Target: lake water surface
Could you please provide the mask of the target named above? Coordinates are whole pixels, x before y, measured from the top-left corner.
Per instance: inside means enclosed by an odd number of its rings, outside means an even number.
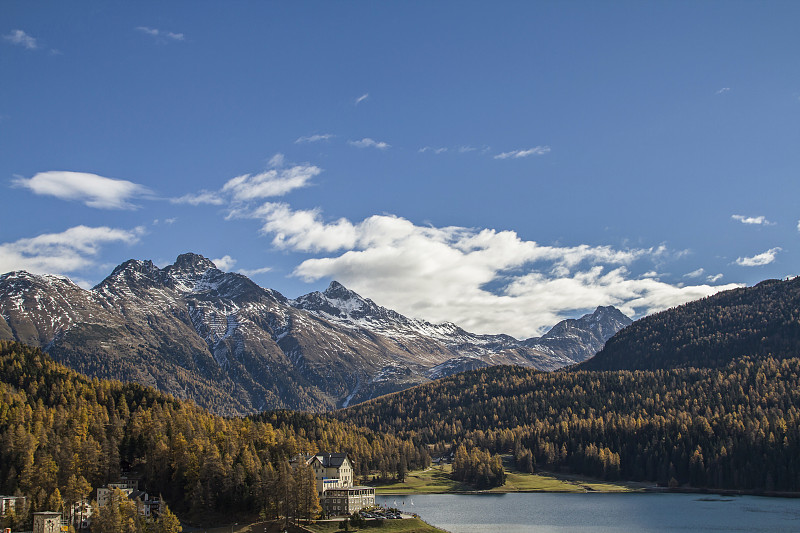
[[[454,533],[531,533],[569,532],[590,533],[677,532],[800,532],[800,499],[768,498],[749,496],[734,497],[693,494],[620,493],[614,494],[593,493],[577,494],[527,493],[460,495],[452,494],[400,496],[377,496],[376,503],[398,508],[408,513],[417,513],[424,521]]]

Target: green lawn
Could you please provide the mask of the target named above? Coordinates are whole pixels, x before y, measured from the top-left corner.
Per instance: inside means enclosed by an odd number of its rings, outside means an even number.
[[[639,490],[645,485],[625,482],[614,483],[601,481],[581,476],[540,472],[535,474],[524,473],[516,470],[512,456],[503,456],[507,476],[506,483],[503,487],[496,487],[488,491],[494,493],[517,492],[585,492],[589,491],[606,492],[625,492]],[[377,495],[465,492],[475,491],[473,487],[450,479],[451,465],[443,465],[409,472],[404,483],[395,482],[375,485]]]
[[[392,482],[375,485],[376,495],[407,494],[443,493],[454,492],[462,492],[474,490],[470,486],[450,479],[451,465],[444,465],[440,467],[431,467],[425,470],[418,470],[407,473],[405,482],[401,483],[397,482]]]

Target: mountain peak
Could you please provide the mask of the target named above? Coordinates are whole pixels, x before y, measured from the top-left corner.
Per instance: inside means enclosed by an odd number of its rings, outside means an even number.
[[[631,324],[632,320],[614,306],[598,306],[591,315],[587,315],[583,318],[589,318],[596,321],[601,320],[615,320],[625,325]]]
[[[330,299],[341,300],[346,300],[354,298],[360,298],[360,296],[354,292],[348,289],[340,283],[334,280],[330,284],[328,288],[323,293],[324,296]]]
[[[118,277],[126,272],[133,272],[151,275],[159,270],[150,260],[145,260],[129,259],[116,267],[108,277],[113,278]]]
[[[217,268],[215,264],[210,260],[201,255],[193,253],[185,253],[178,256],[171,269],[184,272],[190,271],[200,274],[211,268]]]

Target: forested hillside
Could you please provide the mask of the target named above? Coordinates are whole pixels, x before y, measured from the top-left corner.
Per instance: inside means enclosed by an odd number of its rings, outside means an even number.
[[[187,401],[180,401],[141,385],[86,378],[58,364],[39,350],[14,342],[0,341],[0,494],[27,494],[31,511],[56,510],[62,505],[90,495],[92,489],[118,479],[124,468],[143,475],[142,485],[152,494],[162,494],[172,509],[185,518],[197,520],[218,519],[228,516],[256,516],[260,511],[270,516],[300,511],[286,500],[297,501],[304,482],[288,466],[287,460],[299,452],[346,451],[354,458],[358,474],[388,466],[408,468],[424,467],[429,459],[425,450],[393,435],[379,434],[344,423],[305,414],[277,413],[259,415],[255,419],[217,417]]]
[[[741,356],[769,356],[780,358],[800,356],[800,276],[787,281],[767,280],[753,287],[730,290],[640,319],[611,338],[596,356],[581,364],[580,368],[588,370],[637,370],[685,367],[710,367],[722,366]]]
[[[608,479],[627,479],[718,488],[791,491],[800,491],[800,359],[745,358],[718,369],[682,369],[647,371],[590,372],[586,371],[545,373],[522,368],[500,367],[471,371],[339,411],[342,420],[369,427],[376,432],[414,440],[415,444],[434,444],[439,451],[448,445],[464,444],[467,450],[478,448],[494,453],[514,453],[521,466],[567,470]]]

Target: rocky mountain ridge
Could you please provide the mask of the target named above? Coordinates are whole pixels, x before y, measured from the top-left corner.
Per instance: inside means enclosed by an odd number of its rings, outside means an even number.
[[[130,260],[116,267],[108,277],[90,290],[83,290],[65,277],[33,275],[20,270],[0,276],[0,339],[11,339],[47,349],[54,358],[87,375],[142,382],[224,414],[242,414],[272,408],[324,410],[345,406],[467,369],[500,364],[511,364],[550,370],[581,361],[594,354],[613,333],[631,322],[614,308],[602,308],[579,319],[562,322],[541,338],[519,341],[507,335],[475,335],[449,323],[433,324],[405,316],[380,306],[333,281],[325,292],[314,292],[290,301],[275,290],[262,288],[241,274],[221,272],[210,260],[196,254],[184,254],[162,270],[150,261]]]

